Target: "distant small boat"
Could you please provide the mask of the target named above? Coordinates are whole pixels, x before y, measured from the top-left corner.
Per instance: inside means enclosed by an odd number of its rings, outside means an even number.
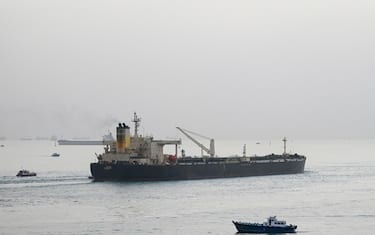
[[[276,216],[272,216],[267,219],[267,221],[262,224],[258,223],[242,222],[232,221],[239,233],[295,233],[296,231],[297,226],[292,224],[288,225],[287,226],[286,221],[280,221],[276,219]]]
[[[58,153],[54,153],[50,155],[53,157],[59,157],[61,155]]]
[[[20,177],[24,177],[34,176],[38,175],[34,172],[31,172],[27,170],[23,170],[25,169],[21,170],[17,173],[17,175],[15,176]]]

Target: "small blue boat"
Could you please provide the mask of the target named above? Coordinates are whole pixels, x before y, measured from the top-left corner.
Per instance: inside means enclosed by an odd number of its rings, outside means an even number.
[[[295,233],[296,231],[297,226],[291,224],[287,225],[285,221],[278,220],[277,221],[276,216],[272,216],[267,219],[267,221],[261,224],[260,223],[240,222],[236,221],[232,221],[236,228],[239,234],[240,233]]]

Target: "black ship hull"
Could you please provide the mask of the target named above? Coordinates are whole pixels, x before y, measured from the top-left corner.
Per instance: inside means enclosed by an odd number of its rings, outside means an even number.
[[[90,165],[92,177],[94,180],[139,181],[164,180],[185,180],[200,179],[219,178],[240,177],[257,176],[304,173],[305,157],[292,160],[263,161],[240,163],[223,163],[213,164],[208,162],[204,163],[181,164],[169,165],[137,165],[118,162],[116,163],[106,163],[102,162],[94,163]]]
[[[233,223],[237,229],[238,233],[272,233],[270,234],[278,233],[296,233],[295,229],[296,231],[297,226],[293,225],[283,226],[285,227],[272,226],[260,224],[245,223],[233,221]]]

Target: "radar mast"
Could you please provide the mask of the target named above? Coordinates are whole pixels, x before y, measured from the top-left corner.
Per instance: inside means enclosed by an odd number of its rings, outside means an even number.
[[[138,129],[140,125],[141,120],[142,119],[138,117],[135,111],[134,113],[134,117],[132,121],[133,122],[135,123],[135,131],[134,136],[137,137],[138,137]]]

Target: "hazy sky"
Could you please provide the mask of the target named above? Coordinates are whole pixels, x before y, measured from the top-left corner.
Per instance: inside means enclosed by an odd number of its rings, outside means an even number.
[[[129,123],[134,110],[143,118],[141,131],[160,138],[177,136],[176,125],[217,138],[278,138],[285,135],[294,138],[375,138],[375,4],[374,0],[309,0],[234,0],[102,0],[0,0],[0,136],[14,137],[27,136],[49,136],[54,134],[60,137],[87,136],[99,136],[114,128],[119,120]]]

